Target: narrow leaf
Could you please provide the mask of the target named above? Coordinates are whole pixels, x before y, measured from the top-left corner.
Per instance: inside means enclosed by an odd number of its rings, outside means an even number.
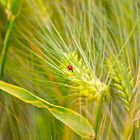
[[[88,121],[83,117],[79,114],[74,111],[73,110],[58,106],[52,104],[34,95],[30,92],[24,89],[14,85],[6,83],[2,81],[0,81],[0,89],[6,92],[23,101],[27,103],[29,103],[40,108],[44,108],[48,109],[49,112],[55,117],[66,125],[70,128],[76,133],[82,137],[89,139],[93,139],[95,136],[95,134],[92,127]]]
[[[21,7],[20,8],[21,4],[20,6],[21,2],[21,0],[9,0],[10,4],[10,9],[12,13],[12,15],[17,15]]]

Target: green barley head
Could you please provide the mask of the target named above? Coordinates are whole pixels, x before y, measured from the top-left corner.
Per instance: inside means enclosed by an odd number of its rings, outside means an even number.
[[[74,51],[70,53],[64,53],[65,58],[62,59],[62,65],[60,66],[61,68],[67,76],[69,81],[70,81],[69,84],[74,87],[73,88],[72,94],[74,94],[78,97],[85,100],[86,102],[90,102],[96,100],[98,100],[102,95],[104,96],[108,95],[108,87],[105,83],[101,82],[99,78],[97,78],[94,72],[92,73],[89,71],[86,65],[84,65],[83,60],[78,58],[78,55]]]

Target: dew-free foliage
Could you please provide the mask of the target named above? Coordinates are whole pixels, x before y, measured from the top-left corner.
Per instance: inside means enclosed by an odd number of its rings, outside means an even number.
[[[87,138],[87,139],[92,138],[92,140],[95,136],[93,129],[89,122],[87,120],[77,113],[69,109],[51,104],[40,98],[34,95],[30,92],[22,88],[6,83],[2,81],[0,81],[0,89],[6,92],[23,101],[26,103],[29,103],[40,108],[45,108],[52,113],[52,115],[61,121],[68,126],[74,131],[82,137]]]
[[[140,45],[140,0],[46,0],[0,0],[0,90],[0,140],[77,140],[91,139],[102,140],[140,140]]]

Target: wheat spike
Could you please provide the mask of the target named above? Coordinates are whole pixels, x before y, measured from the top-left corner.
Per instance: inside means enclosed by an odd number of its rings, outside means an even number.
[[[115,65],[112,68],[113,61],[114,63],[113,58],[108,58],[107,60],[106,58],[105,64],[107,71],[110,71],[109,77],[111,81],[110,85],[113,93],[115,93],[119,98],[120,96],[121,100],[125,106],[126,109],[129,110],[131,97],[132,96],[133,88],[133,80],[130,68],[127,67],[126,64],[122,63],[120,60],[117,60]]]
[[[61,60],[63,65],[60,66],[68,77],[68,78],[71,82],[70,83],[74,88],[76,90],[72,92],[77,94],[80,98],[84,98],[86,102],[90,102],[97,99],[102,95],[107,95],[108,93],[108,86],[100,81],[96,76],[95,73],[91,73],[83,62],[82,59],[78,59],[78,55],[74,52],[66,54],[65,53],[66,58]],[[70,69],[69,71],[68,66],[71,66],[72,70]]]

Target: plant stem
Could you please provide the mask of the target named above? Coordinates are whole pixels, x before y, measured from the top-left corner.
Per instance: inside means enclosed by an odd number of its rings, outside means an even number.
[[[102,94],[98,101],[97,111],[96,116],[96,120],[95,124],[96,122],[95,127],[95,132],[97,136],[99,125],[100,118],[101,114],[100,116],[101,107],[103,102],[103,97]]]
[[[13,27],[15,18],[15,16],[11,16],[10,20],[9,21],[8,28],[5,36],[2,50],[0,58],[0,79],[1,79],[3,75],[4,67],[6,61],[6,57],[8,52],[9,44],[10,39]]]

